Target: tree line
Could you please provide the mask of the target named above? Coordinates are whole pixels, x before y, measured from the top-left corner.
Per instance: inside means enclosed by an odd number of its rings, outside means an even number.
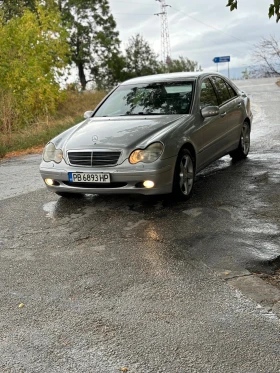
[[[169,67],[164,63],[160,62],[147,41],[139,34],[131,37],[123,54],[121,50],[119,34],[115,20],[110,10],[108,0],[0,0],[0,131],[6,132],[29,125],[36,116],[53,114],[60,100],[64,97],[61,91],[61,81],[74,67],[79,78],[78,86],[84,91],[90,84],[97,89],[108,90],[118,83],[133,77],[170,71],[194,71],[200,69],[198,63],[183,57],[172,61]]]
[[[200,68],[196,62],[182,57],[172,62],[168,69],[166,64],[159,62],[156,55],[148,43],[140,34],[131,37],[124,55],[120,49],[120,41],[114,18],[110,11],[108,0],[47,0],[39,3],[35,0],[1,0],[0,5],[2,12],[2,24],[7,25],[15,19],[22,18],[29,12],[36,16],[33,20],[40,23],[40,14],[44,11],[57,12],[53,23],[49,25],[49,31],[61,39],[61,47],[64,41],[64,49],[68,47],[67,60],[67,66],[74,65],[77,70],[82,90],[86,89],[88,83],[93,81],[97,88],[109,88],[121,81],[137,76],[152,74],[169,71],[193,71]],[[59,36],[60,31],[63,37]]]
[[[159,61],[158,57],[149,44],[139,33],[130,38],[123,54],[121,50],[121,42],[114,17],[111,13],[108,0],[0,0],[0,131],[5,133],[28,126],[41,115],[47,116],[54,113],[59,103],[65,96],[65,92],[61,91],[61,80],[75,67],[79,79],[78,86],[84,90],[90,85],[99,90],[108,90],[118,83],[131,78],[139,76],[169,72],[202,70],[198,63],[182,56],[167,63]],[[264,39],[258,58],[268,58],[263,48],[269,47],[275,58],[279,57],[278,41],[274,38],[270,44]],[[278,64],[270,64],[270,69],[274,70],[278,71]]]

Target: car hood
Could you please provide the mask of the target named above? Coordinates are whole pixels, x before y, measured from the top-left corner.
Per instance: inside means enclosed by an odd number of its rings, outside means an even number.
[[[91,118],[74,127],[72,131],[66,131],[64,141],[63,148],[69,150],[69,149],[114,148],[128,148],[141,145],[145,146],[146,142],[156,141],[160,137],[171,130],[172,128],[186,119],[187,115],[158,115],[156,116],[140,116],[135,117],[129,116],[125,117],[103,118]],[[62,140],[61,135],[59,140]]]

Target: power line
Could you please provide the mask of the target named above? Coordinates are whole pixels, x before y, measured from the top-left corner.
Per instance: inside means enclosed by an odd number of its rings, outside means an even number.
[[[225,31],[207,23],[200,20],[190,15],[185,12],[175,8],[173,6],[169,5],[167,6],[171,7],[174,11],[181,13],[197,22],[198,22],[204,25],[205,26],[209,27],[216,31],[220,32],[229,36],[245,44],[252,46],[250,43],[243,40]],[[140,3],[141,2],[136,2],[121,0],[112,0],[110,1],[118,2],[134,4],[143,4],[144,2]],[[117,14],[136,14],[140,15],[141,13],[114,13]],[[141,14],[143,15],[149,15],[151,14]],[[155,0],[160,2],[162,1],[160,0]],[[148,2],[145,2],[146,5]],[[165,12],[165,8],[164,11],[162,12]]]
[[[233,35],[211,25],[199,20],[192,16],[182,11],[177,9],[172,6],[169,6],[173,9],[178,12],[183,14],[192,19],[202,24],[215,30],[223,33],[235,39],[251,46],[251,44],[241,39],[236,37]]]
[[[114,15],[117,15],[115,14],[120,15],[124,14],[127,15],[132,15],[132,14],[137,16],[138,15],[145,15],[152,16],[152,14],[150,13],[121,13],[117,12],[116,14],[114,11]],[[102,14],[101,12],[100,14]]]

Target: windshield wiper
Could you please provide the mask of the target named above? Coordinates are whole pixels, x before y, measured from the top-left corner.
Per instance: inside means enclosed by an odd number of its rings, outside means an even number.
[[[131,113],[127,112],[126,115],[163,115],[159,113],[148,113],[150,112],[146,113],[142,112],[135,113]]]

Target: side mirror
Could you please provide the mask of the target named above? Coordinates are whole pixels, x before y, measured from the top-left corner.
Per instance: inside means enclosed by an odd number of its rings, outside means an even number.
[[[201,114],[203,118],[206,118],[215,116],[219,115],[220,111],[218,106],[208,106],[201,109]]]
[[[86,111],[84,114],[84,119],[88,119],[88,118],[92,117],[93,113],[93,111]]]

